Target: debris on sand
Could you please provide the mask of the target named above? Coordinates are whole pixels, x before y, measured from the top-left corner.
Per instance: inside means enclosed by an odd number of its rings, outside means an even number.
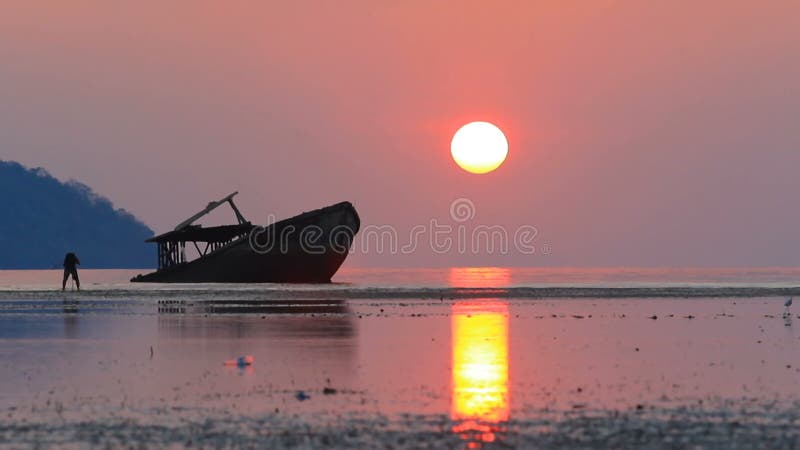
[[[254,362],[254,357],[251,355],[247,355],[245,356],[241,356],[235,359],[227,360],[223,363],[226,366],[236,366],[240,367],[251,366]]]
[[[297,400],[302,402],[303,401],[310,399],[311,397],[303,391],[301,390],[296,392],[295,397]]]

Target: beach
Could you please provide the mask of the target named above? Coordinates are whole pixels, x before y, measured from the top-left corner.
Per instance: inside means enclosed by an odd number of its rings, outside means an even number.
[[[6,288],[0,292],[0,413],[0,444],[3,448],[54,447],[184,447],[497,448],[543,446],[557,448],[673,448],[691,446],[718,448],[793,448],[800,443],[796,427],[800,386],[800,316],[784,313],[783,297],[517,298],[461,294],[460,298],[333,298],[332,291],[350,292],[354,286],[276,288],[263,286],[205,288],[164,286],[127,290],[109,284],[82,293]],[[255,364],[243,367],[224,366],[225,360],[252,354]]]

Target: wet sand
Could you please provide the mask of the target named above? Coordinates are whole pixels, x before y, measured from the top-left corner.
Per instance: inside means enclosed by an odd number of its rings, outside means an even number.
[[[0,440],[2,448],[55,447],[201,447],[494,448],[543,446],[557,448],[681,448],[689,446],[716,448],[791,448],[800,445],[800,395],[800,316],[782,317],[783,298],[715,298],[677,299],[654,298],[480,299],[307,299],[256,301],[219,298],[202,302],[146,295],[133,302],[69,294],[60,299],[4,299],[0,305]],[[224,367],[223,360],[253,354],[256,363],[248,368]]]

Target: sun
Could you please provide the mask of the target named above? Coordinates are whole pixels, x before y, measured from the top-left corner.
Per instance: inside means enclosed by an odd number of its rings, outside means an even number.
[[[508,142],[502,131],[492,123],[477,121],[462,126],[454,135],[451,142],[451,153],[456,163],[467,172],[478,174],[488,173],[498,168],[505,161],[508,151]]]

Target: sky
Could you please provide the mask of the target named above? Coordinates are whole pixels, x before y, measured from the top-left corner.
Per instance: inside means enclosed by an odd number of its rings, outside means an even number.
[[[343,200],[354,202],[365,226],[394,226],[402,245],[412,227],[438,221],[467,227],[500,225],[511,235],[522,226],[536,227],[535,252],[450,251],[439,254],[423,244],[408,254],[359,250],[347,260],[352,266],[775,266],[800,264],[800,209],[792,202],[800,188],[800,82],[800,3],[793,1],[449,1],[141,2],[5,0],[0,20],[0,158],[45,168],[58,178],[81,180],[158,231],[169,229],[210,201],[238,189],[240,210],[254,222],[264,222],[271,213],[281,218]],[[498,170],[481,176],[464,172],[452,160],[448,143],[459,126],[476,119],[496,123],[508,136],[509,157]],[[460,197],[474,204],[474,217],[464,224],[450,219],[450,205]]]

